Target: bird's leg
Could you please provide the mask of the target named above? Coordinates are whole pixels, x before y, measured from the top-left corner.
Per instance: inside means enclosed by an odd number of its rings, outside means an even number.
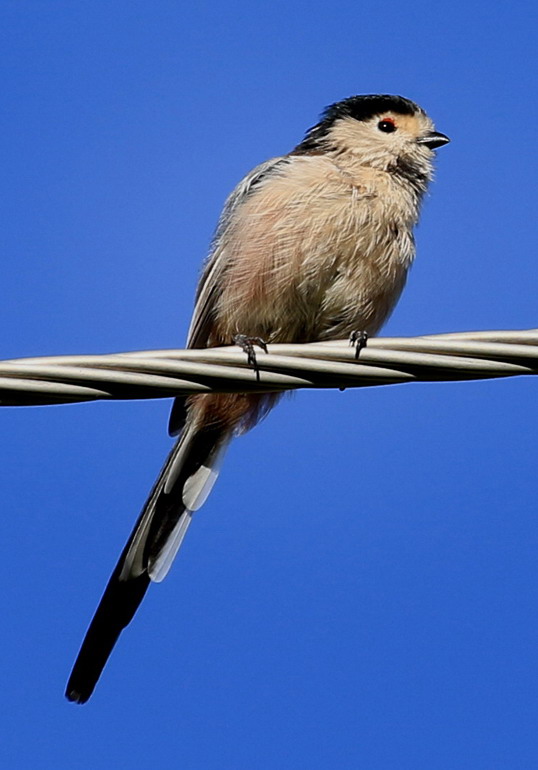
[[[350,336],[349,341],[350,346],[355,347],[355,359],[358,359],[360,354],[361,350],[367,346],[368,337],[368,333],[365,331],[353,331]]]
[[[255,370],[256,378],[259,382],[260,377],[256,354],[254,348],[255,345],[261,348],[266,353],[268,353],[267,345],[263,339],[259,337],[252,337],[242,334],[236,334],[233,338],[233,343],[241,348],[247,355],[247,363]]]

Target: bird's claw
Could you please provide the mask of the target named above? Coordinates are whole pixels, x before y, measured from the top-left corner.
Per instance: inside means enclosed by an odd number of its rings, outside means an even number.
[[[360,354],[361,350],[367,346],[369,336],[367,332],[363,331],[353,331],[350,336],[349,341],[350,346],[355,347],[355,359],[358,359]]]
[[[259,382],[260,377],[256,354],[254,347],[255,345],[261,348],[266,353],[268,353],[267,343],[260,337],[252,337],[242,334],[236,334],[233,338],[233,343],[241,348],[247,355],[247,363],[255,370],[256,378]]]

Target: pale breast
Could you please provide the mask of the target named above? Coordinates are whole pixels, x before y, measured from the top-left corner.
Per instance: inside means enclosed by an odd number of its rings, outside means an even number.
[[[215,309],[215,317],[225,334],[231,337],[238,332],[262,337],[268,341],[302,341],[343,337],[355,328],[375,333],[389,314],[403,287],[407,270],[415,252],[410,225],[413,212],[398,210],[388,180],[365,174],[343,174],[334,163],[323,157],[293,159],[293,165],[261,183],[241,205],[241,210],[227,229],[219,246],[227,263],[224,288]]]

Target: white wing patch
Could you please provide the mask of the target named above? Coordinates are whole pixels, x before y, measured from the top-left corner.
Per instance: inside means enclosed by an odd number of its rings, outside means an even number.
[[[146,563],[145,552],[148,538],[154,519],[157,503],[161,495],[171,494],[177,484],[186,458],[191,448],[192,429],[188,429],[172,450],[157,482],[146,504],[144,512],[133,536],[119,575],[119,580],[124,581],[140,575],[147,570],[151,581],[159,582],[164,579],[180,547],[191,520],[193,512],[198,510],[205,502],[218,476],[225,451],[231,437],[224,438],[221,444],[210,453],[205,464],[199,467],[184,483],[181,492],[181,504],[178,500],[179,517],[160,552]],[[185,510],[181,511],[183,505]]]
[[[150,579],[154,582],[161,582],[166,576],[181,545],[191,521],[193,514],[191,510],[186,510],[182,514],[164,546],[156,559],[150,561],[148,568],[148,572]]]
[[[228,442],[224,442],[208,460],[208,465],[203,465],[191,476],[185,482],[182,492],[182,502],[186,509],[182,514],[157,557],[149,560],[148,571],[150,579],[154,582],[160,582],[165,578],[180,547],[192,519],[193,513],[199,509],[205,502],[211,491],[218,476]],[[166,491],[169,484],[169,479],[164,487]],[[171,472],[174,473],[174,465]]]
[[[210,493],[219,474],[220,468],[220,462],[217,468],[214,464],[210,467],[203,465],[185,482],[182,494],[182,501],[186,508],[191,511],[197,511],[205,502]]]

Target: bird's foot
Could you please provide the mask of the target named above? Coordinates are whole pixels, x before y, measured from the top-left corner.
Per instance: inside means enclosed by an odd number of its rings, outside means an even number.
[[[255,345],[261,348],[266,353],[268,353],[267,343],[260,337],[252,337],[242,334],[236,334],[233,338],[233,343],[241,348],[247,355],[247,363],[255,370],[256,378],[259,382],[260,377],[256,354],[254,347]]]
[[[349,338],[349,342],[350,346],[355,347],[355,359],[358,359],[360,354],[361,350],[367,346],[369,336],[367,332],[363,331],[353,331]]]

